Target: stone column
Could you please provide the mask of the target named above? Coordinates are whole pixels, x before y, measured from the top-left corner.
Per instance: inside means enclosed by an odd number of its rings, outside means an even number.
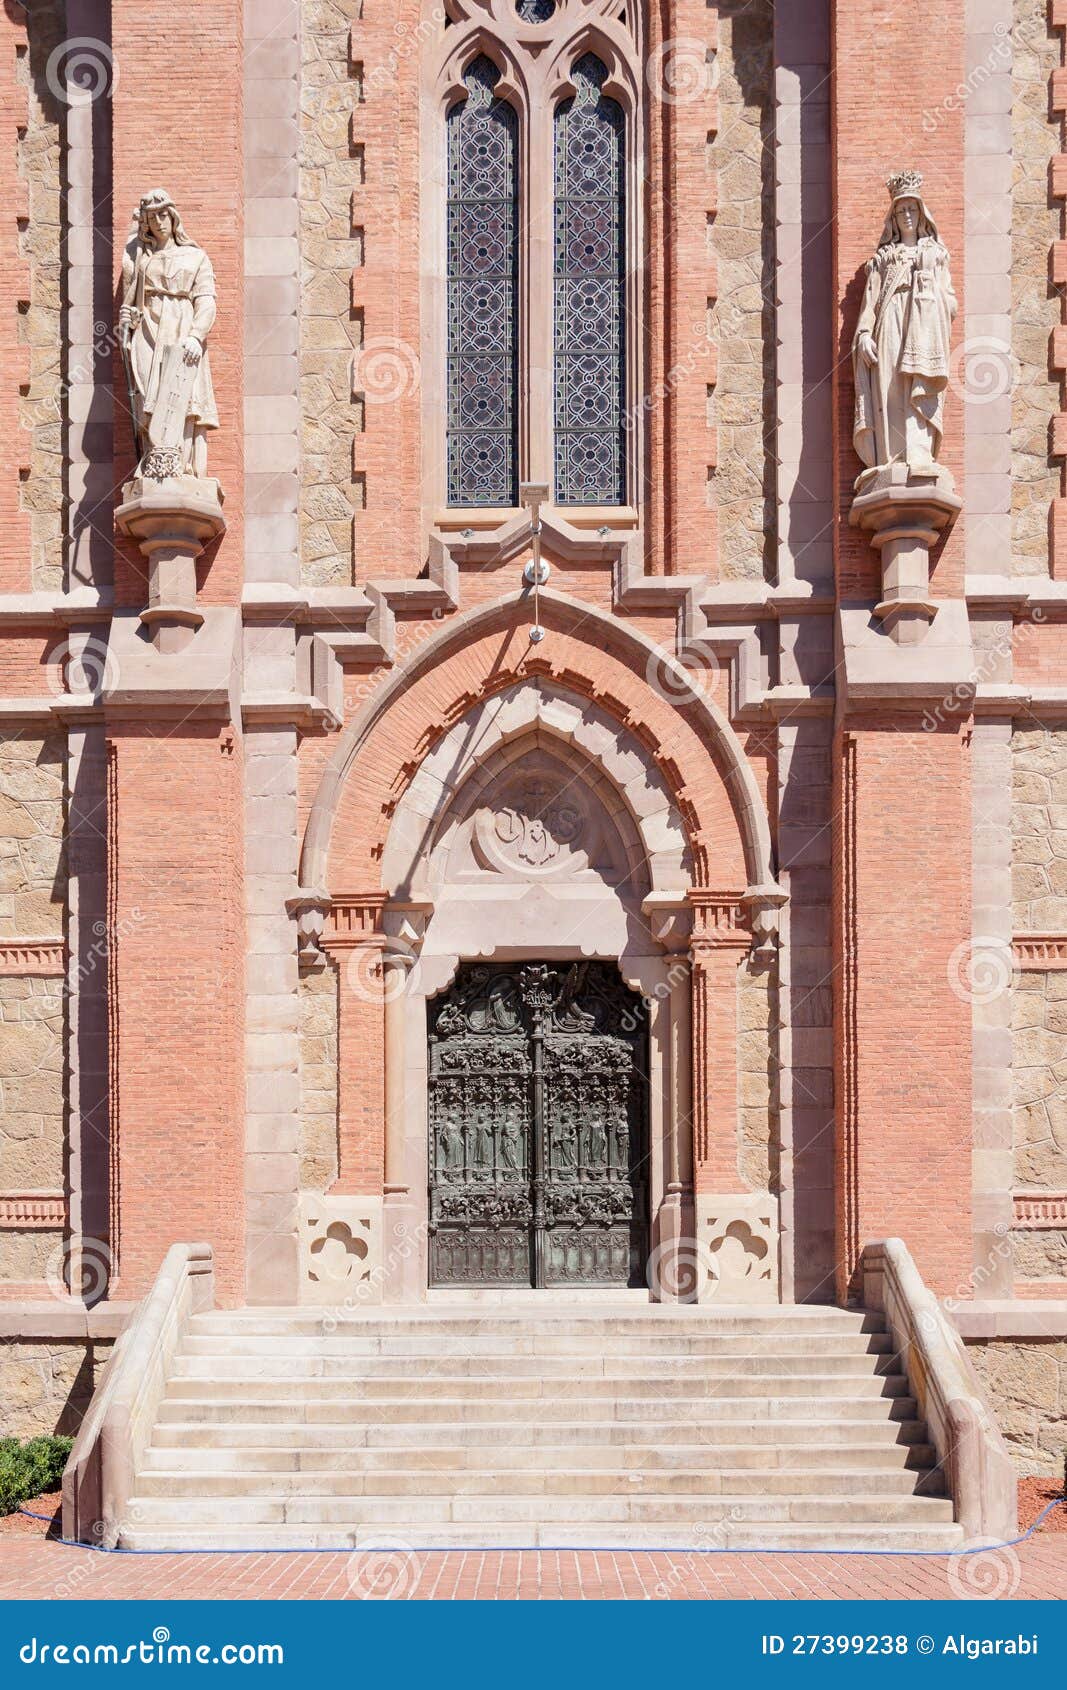
[[[683,897],[653,894],[643,904],[654,936],[666,954],[668,1031],[662,1078],[664,1090],[664,1195],[653,1228],[652,1291],[658,1301],[693,1301],[696,1287],[692,1253],[692,1118],[693,1096],[691,978],[687,951],[692,915]]]
[[[295,1301],[297,1290],[297,1227],[300,1153],[299,982],[295,932],[286,905],[296,883],[297,843],[297,732],[291,725],[250,723],[245,736],[245,772],[247,957],[246,1039],[247,1087],[245,1179],[247,1214],[247,1296],[250,1303],[285,1304]],[[262,684],[260,669],[276,659],[274,647],[293,642],[292,630],[253,628],[246,631],[246,672],[252,685]]]
[[[432,905],[427,901],[391,902],[384,919],[388,935],[383,952],[384,986],[384,1086],[385,1132],[382,1293],[386,1302],[413,1301],[425,1295],[425,1280],[420,1276],[424,1253],[415,1240],[419,1206],[412,1198],[409,1123],[416,1100],[408,1093],[407,1036],[413,1002],[421,1013],[423,999],[410,993]]]
[[[409,1190],[405,1162],[405,1062],[404,1041],[406,1022],[406,988],[414,960],[409,952],[387,943],[383,951],[384,1033],[384,1106],[385,1110],[384,1191],[387,1198],[404,1198]]]
[[[698,1298],[750,1302],[775,1301],[778,1285],[778,1204],[769,1190],[754,1191],[744,1186],[740,1167],[739,1114],[738,965],[753,941],[741,898],[696,889],[689,894],[694,908],[694,928],[689,953],[692,969],[693,1027],[693,1139],[694,1227]]]
[[[1014,1145],[1012,1012],[1013,1008],[1012,791],[1012,721],[992,716],[975,721],[972,742],[972,830],[975,872],[972,894],[972,936],[958,984],[972,996],[973,1050],[973,1136],[972,1176],[974,1211],[973,1259],[975,1295],[982,1298],[1010,1298],[1013,1294],[1014,1266],[1010,1235],[1013,1222]]]
[[[380,1198],[384,1188],[385,1135],[384,999],[385,995],[383,955],[386,940],[380,922],[386,895],[377,892],[334,900],[329,929],[322,939],[323,949],[336,957],[339,981],[338,1006],[338,1173],[329,1195],[371,1194]]]

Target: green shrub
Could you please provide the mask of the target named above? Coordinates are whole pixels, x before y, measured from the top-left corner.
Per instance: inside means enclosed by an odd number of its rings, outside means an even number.
[[[41,1436],[23,1443],[11,1437],[0,1439],[0,1514],[11,1514],[22,1502],[59,1487],[73,1439],[61,1436]]]

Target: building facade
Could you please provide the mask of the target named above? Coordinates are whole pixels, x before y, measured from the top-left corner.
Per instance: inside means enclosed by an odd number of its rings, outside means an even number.
[[[1057,1470],[1067,1426],[1067,581],[1064,0],[676,0],[657,8],[631,0],[227,0],[181,8],[154,0],[9,0],[0,16],[2,342],[0,456],[0,923],[0,1390],[11,1432],[76,1425],[110,1345],[176,1241],[211,1243],[224,1306],[413,1303],[437,1288],[644,1288],[661,1301],[847,1302],[866,1242],[898,1235],[957,1323],[1023,1470]]]

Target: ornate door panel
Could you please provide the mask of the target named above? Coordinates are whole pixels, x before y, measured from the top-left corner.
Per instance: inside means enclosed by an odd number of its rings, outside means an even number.
[[[452,988],[429,1005],[429,1040],[431,1285],[539,1286],[643,1284],[648,1244],[647,1031],[643,1005],[610,964],[463,965]]]

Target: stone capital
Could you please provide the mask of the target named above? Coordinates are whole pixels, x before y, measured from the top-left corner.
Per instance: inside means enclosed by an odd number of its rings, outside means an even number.
[[[642,912],[646,916],[653,939],[670,955],[687,951],[692,928],[693,914],[686,892],[652,892],[642,902]]]

